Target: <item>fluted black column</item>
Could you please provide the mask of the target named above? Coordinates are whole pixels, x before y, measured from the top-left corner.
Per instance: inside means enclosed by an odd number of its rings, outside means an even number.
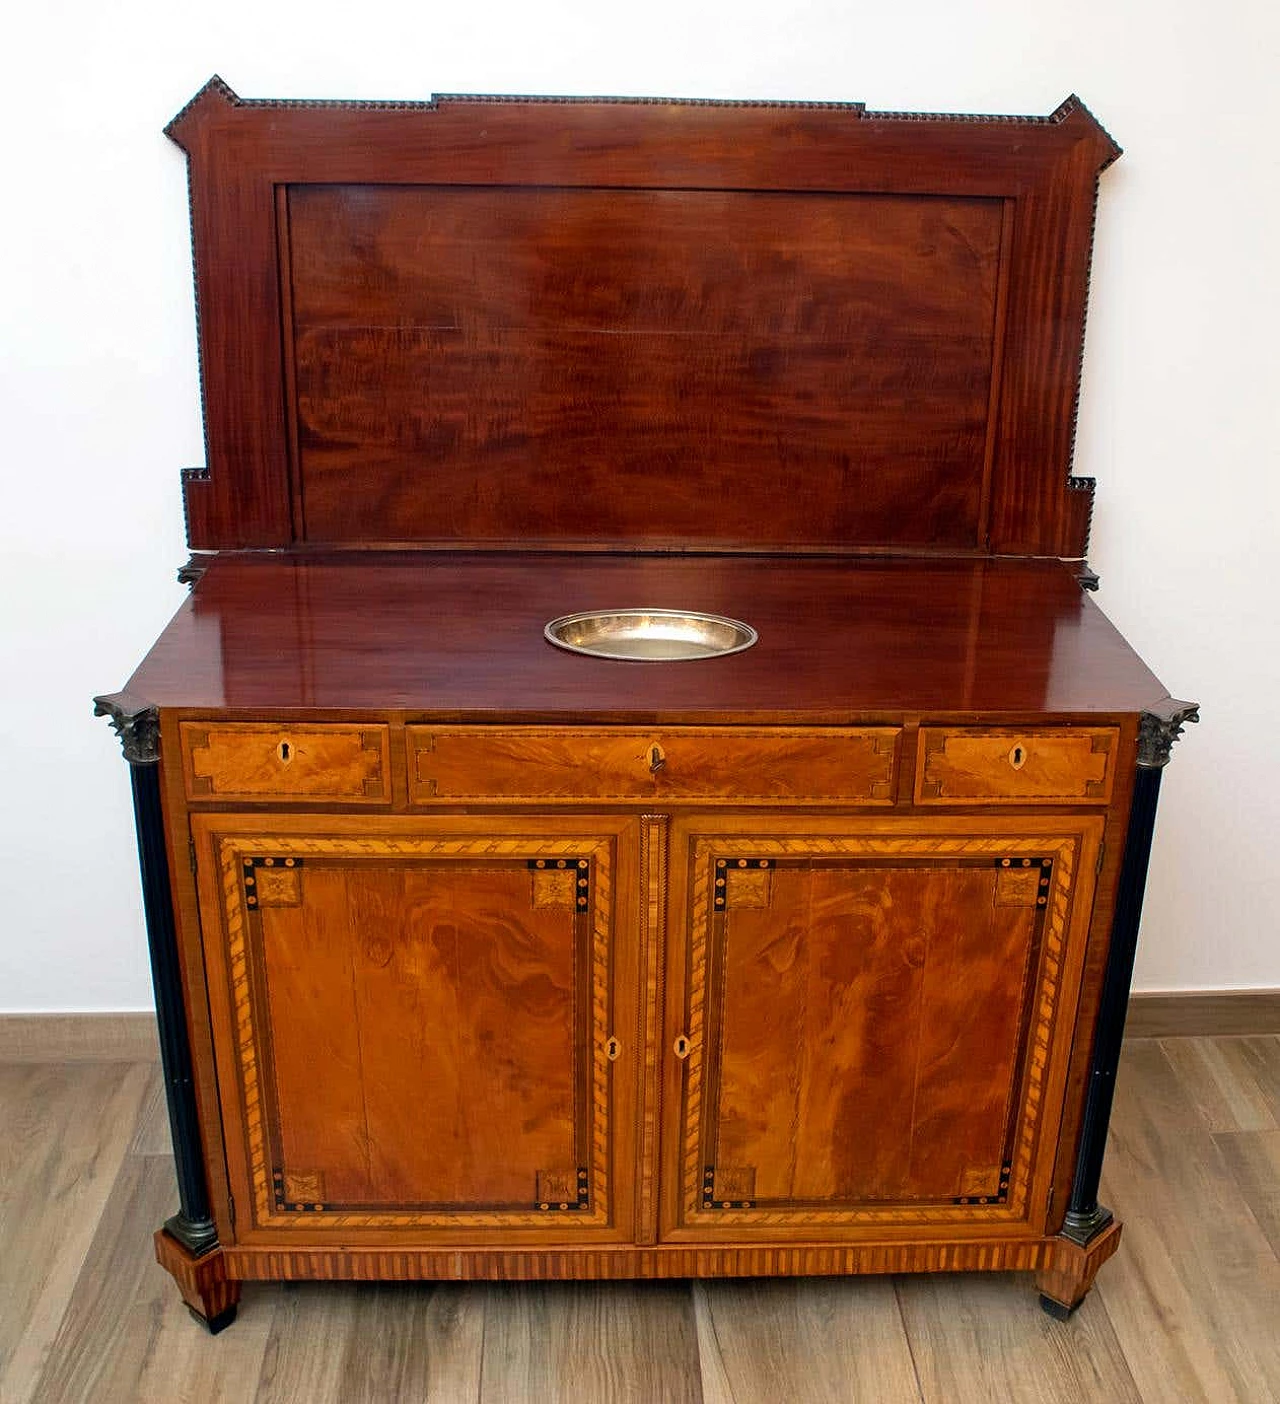
[[[1098,1013],[1086,1100],[1071,1196],[1062,1235],[1084,1246],[1113,1219],[1111,1212],[1098,1203],[1098,1191],[1125,1022],[1162,773],[1184,724],[1199,721],[1198,706],[1172,699],[1141,716],[1138,747],[1138,766],[1112,926],[1111,941]]]
[[[95,698],[95,715],[106,715],[119,735],[130,770],[146,927],[150,953],[159,1037],[181,1210],[164,1224],[167,1231],[196,1256],[217,1245],[217,1233],[211,1216],[195,1097],[191,1054],[183,995],[161,804],[158,715],[155,709],[122,693]]]

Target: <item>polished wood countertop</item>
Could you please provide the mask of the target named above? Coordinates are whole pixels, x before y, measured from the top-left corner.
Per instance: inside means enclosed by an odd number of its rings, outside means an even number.
[[[1081,587],[1071,567],[1056,560],[398,552],[260,553],[217,556],[126,687],[129,694],[155,706],[182,709],[349,711],[402,708],[448,719],[724,723],[835,723],[855,719],[980,715],[985,719],[1136,713],[1161,701],[1167,692]],[[708,611],[743,619],[760,631],[757,645],[741,654],[694,662],[618,662],[578,656],[553,647],[542,636],[546,621],[572,611],[643,606]]]

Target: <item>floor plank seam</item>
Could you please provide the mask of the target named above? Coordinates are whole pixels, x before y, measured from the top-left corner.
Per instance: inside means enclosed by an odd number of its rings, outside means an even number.
[[[915,1345],[907,1321],[899,1288],[901,1279],[895,1275],[891,1280],[896,1305],[915,1381],[918,1404],[925,1404],[925,1397]]]

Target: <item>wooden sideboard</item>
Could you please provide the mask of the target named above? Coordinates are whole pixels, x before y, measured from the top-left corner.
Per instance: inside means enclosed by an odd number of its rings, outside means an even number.
[[[1193,705],[1172,700],[1082,589],[1090,482],[1068,476],[1095,178],[1117,149],[1074,99],[1048,119],[917,118],[837,106],[456,100],[417,105],[245,103],[214,80],[170,128],[189,154],[210,464],[186,476],[192,595],[121,692],[99,697],[130,762],[181,1207],[155,1241],[192,1310],[215,1330],[230,1322],[246,1279],[576,1278],[1029,1269],[1054,1312],[1077,1306],[1120,1235],[1096,1194],[1161,772]],[[698,662],[621,663],[553,649],[542,625],[569,611],[636,605],[722,612],[759,630],[746,652]]]

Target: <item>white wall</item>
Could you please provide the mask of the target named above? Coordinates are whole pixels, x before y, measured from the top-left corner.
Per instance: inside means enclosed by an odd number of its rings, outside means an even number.
[[[580,0],[344,4],[221,0],[217,5],[49,0],[7,14],[0,233],[0,450],[8,510],[1,515],[6,803],[0,815],[5,890],[0,938],[0,1009],[143,1008],[150,1003],[124,763],[105,723],[90,719],[90,695],[116,689],[182,597],[172,575],[183,554],[177,468],[202,462],[183,161],[160,127],[216,69],[245,97],[419,98],[437,91],[604,93],[862,100],[874,107],[1045,114],[1074,88],[1128,151],[1105,178],[1076,471],[1099,477],[1092,558],[1103,577],[1102,603],[1172,690],[1203,702],[1204,723],[1180,744],[1165,782],[1137,985],[1147,989],[1280,986],[1273,837],[1280,828],[1280,749],[1272,707],[1280,694],[1276,567],[1280,380],[1276,262],[1280,231],[1272,94],[1280,12],[1269,0],[1081,0],[1069,7],[980,0],[909,4],[650,1],[632,8]]]

